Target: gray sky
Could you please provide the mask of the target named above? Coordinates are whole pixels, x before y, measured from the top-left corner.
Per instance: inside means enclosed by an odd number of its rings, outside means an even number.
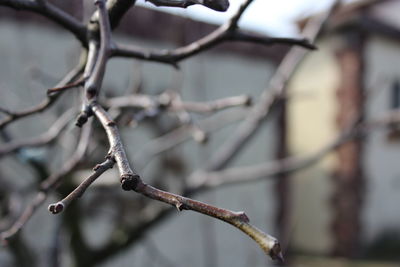
[[[334,0],[259,0],[255,0],[249,7],[240,22],[240,26],[246,28],[276,36],[295,36],[298,32],[293,22],[298,18],[308,14],[320,11],[328,7]],[[192,6],[186,9],[174,8],[157,8],[163,11],[177,13],[183,16],[190,17],[201,20],[209,21],[215,23],[222,23],[228,19],[238,8],[239,6],[244,0],[230,0],[231,5],[228,11],[222,13],[213,11],[201,6]],[[144,3],[144,0],[138,0],[139,5],[144,5],[150,7],[154,7],[151,3]]]

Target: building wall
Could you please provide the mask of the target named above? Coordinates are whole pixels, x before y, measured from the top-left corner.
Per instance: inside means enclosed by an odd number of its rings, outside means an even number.
[[[290,152],[293,155],[306,155],[316,151],[335,137],[338,132],[335,126],[335,122],[338,105],[335,93],[338,86],[340,77],[334,51],[340,45],[340,39],[333,37],[326,38],[320,43],[318,52],[310,55],[292,80],[289,107],[289,124],[288,128]],[[400,182],[400,171],[398,167],[398,155],[400,147],[400,138],[391,136],[389,128],[385,127],[369,131],[364,142],[363,159],[362,166],[366,181],[361,214],[361,242],[367,257],[371,256],[369,248],[382,238],[399,240],[400,232],[398,224],[400,217],[398,210]],[[317,164],[293,175],[292,186],[294,193],[292,223],[292,243],[296,250],[325,254],[331,252],[333,239],[330,224],[332,219],[331,208],[329,203],[333,190],[331,179],[334,168],[337,163],[336,157],[332,154]],[[365,106],[365,120],[379,118],[391,109],[393,84],[396,80],[400,81],[400,72],[397,66],[400,61],[400,51],[398,42],[379,36],[370,36],[366,39],[365,54],[365,88],[367,95]]]
[[[288,114],[288,137],[291,156],[307,156],[318,151],[336,137],[335,118],[337,110],[335,93],[339,83],[340,74],[334,53],[334,46],[337,40],[333,37],[325,39],[317,44],[319,48],[316,52],[310,53],[290,83]],[[329,198],[332,191],[330,178],[336,161],[332,154],[312,166],[294,174],[292,178],[293,197],[292,234],[292,244],[296,250],[324,254],[330,251],[331,242],[329,225],[331,220]]]
[[[392,232],[400,238],[400,228],[398,223],[400,219],[399,207],[397,203],[400,203],[400,170],[398,162],[398,157],[400,150],[400,139],[396,138],[390,138],[390,132],[388,128],[373,130],[367,136],[365,161],[365,165],[368,181],[366,192],[364,219],[365,232],[367,241],[371,242],[386,232]],[[400,69],[397,67],[400,61],[400,47],[398,42],[393,41],[377,37],[371,37],[366,48],[366,58],[368,67],[366,70],[366,75],[367,87],[370,91],[368,99],[366,103],[366,116],[370,119],[376,118],[384,114],[391,109],[392,97],[391,91],[393,84],[396,80],[400,80]]]

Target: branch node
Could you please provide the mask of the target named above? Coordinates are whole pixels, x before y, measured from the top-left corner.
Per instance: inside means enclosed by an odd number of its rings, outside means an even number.
[[[91,100],[92,99],[98,94],[98,91],[96,87],[94,86],[88,86],[90,87],[86,88],[86,95],[87,99]]]
[[[97,171],[101,166],[101,164],[97,164],[93,167],[93,171]]]
[[[140,180],[140,176],[136,174],[124,174],[122,175],[120,180],[122,187],[123,190],[128,191],[132,190],[135,191],[138,185]]]
[[[112,121],[108,121],[107,124],[107,126],[114,126],[117,124],[115,122],[111,120]]]
[[[246,98],[243,104],[248,107],[253,105],[253,100],[251,96],[247,95],[245,96]]]
[[[239,218],[239,220],[243,222],[248,223],[250,222],[250,220],[246,214],[244,213],[246,212],[240,211],[242,212],[238,212],[236,213],[238,218]]]

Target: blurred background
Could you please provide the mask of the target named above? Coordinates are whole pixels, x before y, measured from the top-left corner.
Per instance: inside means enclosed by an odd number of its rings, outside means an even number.
[[[318,50],[309,53],[287,86],[287,96],[229,165],[237,167],[261,164],[293,156],[301,158],[317,155],[318,160],[309,166],[295,171],[237,184],[216,186],[192,195],[192,198],[235,211],[245,211],[254,225],[280,239],[288,266],[400,266],[400,169],[398,161],[400,150],[400,130],[393,112],[400,108],[400,0],[361,0],[346,2],[331,18],[317,42]],[[179,213],[163,204],[121,190],[115,169],[106,172],[85,194],[62,214],[55,216],[46,211],[47,205],[64,197],[87,175],[95,164],[101,162],[107,150],[105,134],[95,123],[87,155],[77,168],[66,176],[62,183],[19,233],[0,249],[0,266],[255,266],[275,266],[254,242],[234,228],[217,220],[188,211]],[[225,43],[181,63],[179,70],[162,64],[119,58],[108,62],[103,94],[110,98],[138,92],[156,96],[168,90],[178,93],[185,101],[206,101],[243,94],[251,96],[256,104],[279,64],[291,47],[282,45],[264,46],[236,42]],[[182,121],[165,113],[138,119],[139,110],[109,111],[118,118],[128,156],[146,182],[175,193],[185,193],[187,179],[194,170],[201,169],[209,158],[234,131],[249,111],[249,107],[235,107],[208,116],[192,114],[191,121],[208,133],[207,143],[197,143],[188,129],[179,131]],[[80,44],[74,37],[43,17],[27,12],[0,7],[0,107],[11,110],[24,109],[40,102],[47,92],[79,59]],[[36,195],[40,182],[59,169],[74,151],[79,133],[73,122],[62,131],[56,141],[46,146],[20,149],[0,157],[0,230],[7,230]],[[186,10],[154,7],[139,0],[138,6],[131,9],[115,31],[115,39],[148,48],[173,48],[187,44],[209,33],[231,16],[242,1],[233,1],[227,13],[217,13],[202,7],[190,7]],[[273,1],[255,0],[243,16],[239,26],[269,36],[299,37],[306,22],[332,5],[332,1]],[[14,140],[22,140],[42,134],[72,105],[78,113],[81,97],[79,90],[69,90],[50,110],[19,120],[2,129],[0,147]],[[51,2],[86,22],[94,8],[91,1],[56,1]],[[362,125],[362,133],[346,142],[336,137],[346,132],[355,120]],[[342,142],[328,153],[317,154],[336,141]]]

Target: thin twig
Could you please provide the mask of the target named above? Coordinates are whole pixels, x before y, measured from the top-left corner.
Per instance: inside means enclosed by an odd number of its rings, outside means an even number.
[[[37,105],[22,111],[13,112],[9,112],[8,116],[0,121],[0,129],[4,128],[7,125],[17,120],[43,111],[49,108],[58,98],[62,93],[62,92],[49,95],[41,103]],[[87,56],[86,52],[82,52],[80,60],[77,66],[70,71],[55,87],[61,87],[65,85],[73,82],[80,77],[86,62],[86,56]]]
[[[36,147],[45,145],[55,140],[66,126],[71,119],[74,112],[72,108],[66,112],[56,121],[53,124],[49,129],[49,130],[42,134],[36,137],[24,140],[16,141],[12,141],[8,143],[3,144],[0,148],[0,158],[6,155],[16,151],[22,148],[29,147]]]
[[[89,125],[83,129],[81,135],[78,145],[74,153],[63,165],[60,170],[54,173],[42,182],[40,191],[37,194],[24,210],[21,215],[13,225],[8,229],[0,233],[0,240],[4,242],[18,233],[27,222],[35,213],[37,209],[41,206],[48,196],[48,194],[50,191],[55,189],[63,178],[73,171],[78,164],[82,159],[84,155],[88,145],[90,138],[91,128]]]
[[[120,174],[120,181],[124,190],[132,190],[150,198],[164,202],[173,205],[179,210],[192,210],[221,220],[233,225],[248,235],[257,242],[264,251],[274,259],[283,260],[278,241],[274,238],[264,233],[250,224],[246,215],[242,212],[234,212],[227,210],[218,208],[204,203],[187,198],[171,193],[157,189],[143,182],[139,175],[133,172],[130,168],[116,124],[112,120],[107,112],[100,106],[95,101],[92,105],[92,111],[101,123],[107,134],[109,140],[110,146],[109,156],[115,158]]]
[[[47,94],[49,95],[55,93],[56,93],[67,90],[73,88],[75,88],[81,86],[85,83],[85,79],[83,78],[82,78],[77,81],[69,84],[68,84],[64,86],[51,88],[47,90]]]
[[[295,47],[293,47],[288,53],[278,67],[274,75],[271,79],[268,86],[261,95],[258,104],[257,102],[246,118],[229,139],[218,149],[207,163],[205,169],[207,171],[212,171],[219,170],[226,166],[243,146],[247,143],[250,138],[260,126],[263,120],[270,114],[272,110],[286,95],[286,84],[296,69],[307,53],[307,50]],[[315,19],[309,22],[305,29],[306,36],[311,40],[314,41],[326,20],[327,20],[336,8],[336,4],[323,16]]]
[[[263,232],[249,223],[249,219],[244,212],[235,212],[217,207],[198,201],[171,193],[157,189],[143,182],[139,177],[134,184],[131,184],[131,190],[150,198],[156,200],[175,206],[179,211],[186,210],[191,210],[226,222],[234,226],[252,238],[264,251],[267,254],[273,259],[277,259],[283,262],[283,259],[279,243],[275,238]]]
[[[130,46],[122,44],[118,44],[114,47],[112,55],[122,57],[131,57],[144,60],[170,64],[176,66],[178,62],[192,56],[205,51],[225,41],[241,41],[252,42],[266,45],[281,44],[298,45],[310,49],[315,49],[315,47],[306,39],[277,38],[269,37],[264,37],[250,33],[245,33],[238,30],[237,24],[240,18],[246,9],[253,0],[248,0],[241,5],[241,6],[232,18],[214,31],[202,38],[188,45],[172,50],[150,51],[137,46]]]
[[[69,14],[60,9],[54,5],[47,1],[16,0],[0,0],[0,6],[6,6],[18,10],[25,10],[34,12],[43,16],[60,25],[60,26],[74,34],[77,39],[85,46],[86,42],[86,29],[85,25],[80,22],[75,18]]]
[[[107,107],[114,108],[138,108],[147,109],[159,107],[171,112],[175,112],[184,110],[188,112],[199,113],[204,113],[206,114],[222,110],[233,107],[242,106],[250,106],[252,102],[251,98],[247,95],[233,96],[209,101],[203,102],[185,101],[178,99],[176,93],[167,92],[155,97],[148,95],[140,94],[136,94],[125,96],[111,98],[105,101]]]
[[[81,197],[89,186],[100,176],[106,171],[111,168],[112,168],[115,163],[114,159],[112,158],[107,158],[106,161],[100,164],[96,165],[93,169],[93,174],[91,175],[86,179],[74,190],[66,197],[60,201],[56,203],[52,204],[49,205],[48,209],[51,213],[56,214],[61,212],[74,200]]]
[[[344,131],[340,133],[337,137],[316,152],[308,156],[294,156],[283,159],[265,163],[242,167],[235,167],[213,172],[200,172],[194,173],[192,177],[188,180],[188,192],[197,192],[209,188],[213,188],[222,185],[238,183],[245,183],[268,177],[274,177],[279,174],[290,173],[306,168],[316,163],[324,158],[328,154],[351,140],[361,137],[372,130],[392,125],[396,125],[400,123],[400,110],[393,110],[377,118],[362,122],[358,118],[349,124]]]
[[[98,9],[99,14],[100,36],[100,47],[96,59],[94,66],[93,71],[88,79],[85,83],[86,96],[89,101],[94,100],[97,95],[102,83],[103,78],[105,73],[106,64],[110,55],[113,44],[112,42],[111,29],[109,19],[104,0],[96,0],[95,3]]]
[[[190,139],[190,131],[188,131],[188,125],[183,125],[159,137],[154,139],[149,142],[140,150],[135,154],[134,158],[134,162],[136,163],[138,170],[143,170],[144,167],[150,162],[153,157],[171,149]],[[243,111],[241,112],[231,112],[227,114],[218,114],[212,117],[204,119],[198,122],[201,128],[207,133],[213,132],[226,126],[227,125],[237,122],[245,117],[245,112]]]

